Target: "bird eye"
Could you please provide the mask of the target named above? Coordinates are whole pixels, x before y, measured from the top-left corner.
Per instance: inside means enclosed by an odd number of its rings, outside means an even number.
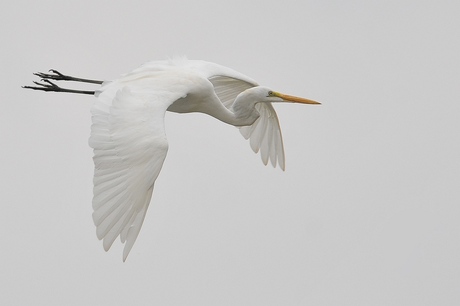
[[[269,91],[268,94],[268,96],[273,96],[273,92],[271,91]]]

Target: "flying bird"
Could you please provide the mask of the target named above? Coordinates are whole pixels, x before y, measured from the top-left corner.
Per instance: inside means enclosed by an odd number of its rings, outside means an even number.
[[[232,69],[210,62],[182,58],[160,61],[152,61],[113,81],[103,81],[71,77],[53,69],[48,73],[34,73],[41,78],[41,82],[33,82],[38,86],[23,86],[29,89],[95,95],[97,98],[91,110],[92,116],[92,124],[89,145],[93,148],[95,169],[94,176],[93,218],[98,239],[103,240],[103,248],[108,251],[118,236],[124,244],[123,261],[125,261],[137,238],[144,220],[151,199],[155,181],[160,172],[168,150],[168,142],[165,134],[164,119],[166,111],[180,113],[199,112],[207,114],[238,128],[243,136],[249,140],[251,147],[255,153],[259,152],[265,165],[270,161],[272,165],[285,169],[285,158],[281,132],[277,115],[271,103],[278,102],[290,102],[316,105],[321,103],[312,100],[283,94],[264,86],[259,86],[253,79]],[[70,81],[100,84],[99,88],[94,91],[67,89],[59,86],[53,81]]]

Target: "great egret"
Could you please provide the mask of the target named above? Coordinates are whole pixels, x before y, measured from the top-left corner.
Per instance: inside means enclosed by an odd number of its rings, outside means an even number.
[[[250,141],[251,147],[256,153],[260,150],[262,160],[265,165],[270,161],[275,168],[277,164],[284,170],[285,166],[284,150],[278,118],[272,104],[274,102],[292,102],[308,104],[321,104],[315,101],[283,94],[259,85],[252,79],[229,68],[209,62],[183,59],[150,62],[114,81],[101,81],[77,78],[64,75],[55,70],[50,73],[35,73],[42,78],[42,83],[34,82],[37,86],[25,86],[25,88],[46,91],[77,93],[96,95],[97,99],[91,110],[92,116],[91,136],[88,143],[94,150],[95,171],[94,176],[93,219],[97,229],[97,237],[102,240],[104,249],[108,251],[116,238],[120,236],[121,242],[125,244],[123,252],[123,261],[125,261],[139,233],[150,202],[155,181],[164,162],[168,148],[168,142],[165,134],[164,121],[165,112],[170,111],[179,113],[200,112],[208,114],[224,122],[238,127],[242,135]],[[73,81],[102,84],[96,91],[85,91],[62,88],[49,80]]]

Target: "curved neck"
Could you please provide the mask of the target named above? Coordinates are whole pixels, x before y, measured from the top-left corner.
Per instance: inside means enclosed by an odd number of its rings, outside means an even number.
[[[251,125],[258,119],[260,115],[258,111],[256,110],[255,105],[257,102],[257,100],[248,89],[239,94],[236,98],[231,108],[231,109],[237,120],[238,124],[233,124],[239,126],[244,126]]]
[[[228,124],[236,126],[246,126],[251,125],[260,117],[259,112],[255,108],[255,99],[251,98],[251,96],[244,92],[238,95],[235,100],[231,108],[227,109],[219,99],[217,103],[204,103],[207,107],[202,112],[206,113]],[[217,98],[218,100],[217,96],[210,99]]]

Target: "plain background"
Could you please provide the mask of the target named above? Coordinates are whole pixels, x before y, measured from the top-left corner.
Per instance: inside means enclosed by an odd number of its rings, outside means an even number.
[[[0,164],[0,230],[2,238],[0,257],[0,305],[460,305],[460,6],[458,1],[168,1],[19,1],[2,2],[0,13],[1,57]],[[286,172],[264,166],[235,128],[201,114],[166,114],[166,125],[170,149],[140,235],[126,263],[122,263],[120,242],[106,254],[96,237],[91,212],[93,162],[88,143],[92,97],[25,90],[20,87],[38,79],[30,73],[54,68],[71,75],[99,79],[112,79],[148,61],[177,55],[216,62],[233,68],[278,91],[322,101],[323,106],[275,105],[282,125],[287,159]]]

